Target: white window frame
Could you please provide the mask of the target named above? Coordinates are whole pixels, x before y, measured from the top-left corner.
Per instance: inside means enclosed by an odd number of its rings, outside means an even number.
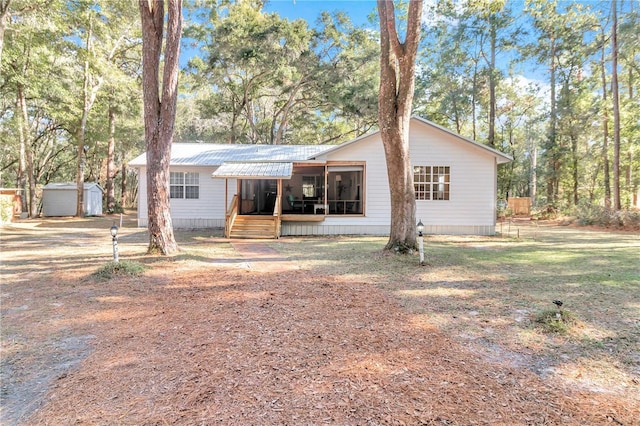
[[[199,172],[170,172],[170,199],[199,199]]]
[[[416,200],[450,201],[450,166],[413,166],[414,178],[414,192]]]

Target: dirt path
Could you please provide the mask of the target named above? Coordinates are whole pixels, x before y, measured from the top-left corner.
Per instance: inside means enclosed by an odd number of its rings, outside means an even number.
[[[277,272],[294,271],[300,269],[297,265],[271,247],[264,241],[259,241],[251,240],[247,241],[241,240],[233,240],[231,243],[234,248],[243,258],[247,263],[247,267],[257,272]]]
[[[403,310],[394,298],[370,283],[329,275],[319,276],[290,262],[267,243],[234,242],[226,259],[206,255],[154,260],[144,277],[99,281],[90,276],[98,263],[110,259],[110,243],[95,244],[103,238],[101,229],[67,228],[63,232],[47,224],[33,234],[20,227],[2,231],[2,425],[130,424],[312,425],[323,424],[349,425],[558,424],[635,424],[638,409],[599,393],[561,389],[537,375],[503,360],[490,361],[440,332],[436,326]],[[121,252],[125,258],[142,258],[145,242],[138,229],[121,229]],[[228,242],[205,236],[207,244],[228,246]]]

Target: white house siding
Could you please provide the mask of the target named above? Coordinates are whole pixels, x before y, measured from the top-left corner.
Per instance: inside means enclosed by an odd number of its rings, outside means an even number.
[[[390,199],[385,157],[381,139],[377,133],[363,138],[356,142],[345,146],[336,151],[317,157],[318,160],[333,162],[365,162],[364,205],[364,215],[328,215],[323,222],[283,222],[280,233],[284,236],[305,235],[388,235],[390,226]]]
[[[171,167],[170,172],[199,172],[199,199],[170,199],[172,222],[175,229],[213,228],[223,228],[225,224],[226,209],[224,205],[225,201],[225,179],[214,179],[210,176],[217,167],[183,167]],[[146,168],[140,166],[139,178],[138,226],[146,227],[148,224]],[[236,180],[230,179],[228,183],[229,193],[228,203],[230,203],[233,195],[236,191]]]
[[[450,166],[450,200],[416,200],[416,219],[424,222],[426,233],[441,234],[473,234],[490,235],[495,233],[495,207],[497,168],[495,156],[487,151],[463,141],[452,135],[435,128],[415,122],[410,131],[411,145],[410,152],[412,164],[416,166]]]
[[[497,170],[495,155],[439,129],[413,120],[410,132],[410,154],[413,166],[450,166],[450,200],[416,200],[416,219],[424,222],[426,234],[460,234],[493,235],[495,231],[495,205]],[[353,234],[387,235],[390,227],[390,198],[385,154],[380,134],[377,133],[350,144],[319,158],[328,161],[366,161],[365,216],[328,216],[324,222],[282,224],[282,235]]]
[[[466,140],[423,120],[413,118],[411,122],[410,145],[412,163],[416,166],[450,166],[450,200],[416,200],[416,219],[424,222],[426,232],[432,234],[468,234],[491,235],[495,233],[495,217],[497,162],[509,161],[508,157]],[[341,162],[365,163],[363,197],[364,215],[328,215],[323,222],[283,222],[281,229],[282,235],[313,235],[344,234],[387,235],[390,227],[390,199],[386,163],[382,141],[379,132],[344,144],[336,148],[327,147],[324,153],[313,152],[306,158],[316,161],[325,161],[335,165]],[[180,228],[224,227],[225,214],[225,180],[210,178],[217,166],[172,166],[171,171],[200,171],[200,200],[171,200],[171,209],[174,226]],[[146,185],[146,173],[144,165],[137,162],[140,172],[138,225],[147,226]],[[236,192],[236,180],[229,179],[227,204]],[[237,160],[231,152],[229,160]],[[264,161],[275,159],[260,159]]]

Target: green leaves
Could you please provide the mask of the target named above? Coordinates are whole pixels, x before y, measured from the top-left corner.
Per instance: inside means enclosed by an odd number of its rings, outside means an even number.
[[[201,114],[200,120],[216,119],[222,126],[220,137],[231,142],[276,144],[297,143],[323,143],[344,137],[356,128],[355,136],[369,127],[366,123],[375,122],[375,111],[370,105],[376,105],[377,69],[369,65],[377,61],[377,42],[371,37],[366,37],[363,30],[355,29],[344,15],[322,14],[318,29],[310,29],[304,20],[290,21],[262,11],[259,4],[248,2],[226,4],[206,22],[195,23],[186,30],[188,35],[198,38],[203,58],[193,58],[189,63],[190,79],[198,90],[196,103]],[[180,133],[187,138],[198,138],[197,134]],[[192,130],[200,126],[193,124]]]

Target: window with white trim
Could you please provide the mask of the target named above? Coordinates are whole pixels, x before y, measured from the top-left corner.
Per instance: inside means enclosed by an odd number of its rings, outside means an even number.
[[[450,194],[450,166],[414,166],[414,188],[416,200],[449,200]]]
[[[199,173],[195,172],[170,172],[170,198],[175,199],[199,199]]]

